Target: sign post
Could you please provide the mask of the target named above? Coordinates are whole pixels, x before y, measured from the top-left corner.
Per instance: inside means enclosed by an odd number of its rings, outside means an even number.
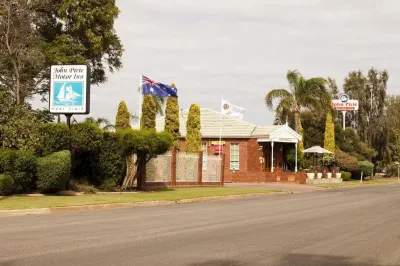
[[[50,114],[64,114],[66,117],[69,128],[71,124],[71,118],[73,114],[90,114],[90,68],[86,65],[53,65],[51,68],[50,87],[49,104]]]
[[[345,130],[346,124],[346,112],[349,111],[357,111],[359,108],[359,104],[358,100],[350,100],[349,96],[346,94],[341,94],[339,98],[339,100],[332,100],[332,106],[335,110],[342,111],[343,117],[343,130]]]

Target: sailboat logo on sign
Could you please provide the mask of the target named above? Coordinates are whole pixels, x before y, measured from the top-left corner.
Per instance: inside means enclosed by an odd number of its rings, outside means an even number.
[[[82,106],[83,102],[83,82],[55,82],[54,84],[54,88],[53,101],[55,106]]]

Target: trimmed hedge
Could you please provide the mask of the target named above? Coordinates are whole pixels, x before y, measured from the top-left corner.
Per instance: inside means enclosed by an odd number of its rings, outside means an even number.
[[[343,180],[344,181],[349,181],[351,179],[351,175],[353,175],[349,172],[341,171],[341,177]]]
[[[346,153],[338,149],[336,149],[335,153],[338,166],[344,171],[351,172],[356,171],[358,167],[358,162],[357,158]]]
[[[40,158],[38,159],[37,168],[37,187],[39,192],[44,193],[52,193],[61,190],[65,189],[69,181],[71,172],[71,155],[69,151],[61,151],[52,154],[46,157]]]
[[[361,174],[363,171],[363,179],[368,176],[372,176],[373,174],[374,164],[368,161],[361,161],[359,162],[358,163],[358,169],[352,172],[352,178],[359,179],[361,178]]]
[[[41,144],[39,148],[38,153],[44,156],[51,154],[51,153],[69,149],[70,139],[70,132],[69,128],[66,124],[56,123],[47,123],[40,126],[39,130],[41,137]]]
[[[29,192],[35,189],[35,179],[37,159],[33,152],[29,151],[20,150],[16,151],[12,150],[0,150],[0,172],[10,176],[13,178],[14,182],[13,193],[20,193]]]
[[[11,195],[12,193],[14,182],[14,181],[11,176],[5,175],[0,174],[0,195],[5,196]]]

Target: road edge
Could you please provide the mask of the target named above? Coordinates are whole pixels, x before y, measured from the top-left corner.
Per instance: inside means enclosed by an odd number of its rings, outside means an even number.
[[[9,210],[0,210],[0,218],[5,217],[21,216],[30,215],[39,215],[55,213],[66,212],[89,211],[99,210],[114,209],[121,209],[139,207],[162,206],[178,204],[186,204],[200,202],[217,201],[237,199],[244,198],[262,196],[269,196],[287,194],[294,194],[290,191],[284,191],[282,192],[255,193],[238,195],[216,196],[207,197],[190,199],[176,200],[150,201],[145,202],[127,203],[117,203],[101,204],[87,205],[75,206],[59,207],[45,208],[31,209]]]

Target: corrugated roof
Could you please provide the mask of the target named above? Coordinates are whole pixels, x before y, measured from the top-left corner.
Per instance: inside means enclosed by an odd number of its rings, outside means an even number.
[[[283,127],[282,125],[260,126],[255,125],[240,119],[225,115],[222,115],[222,138],[240,138],[263,137],[267,138],[276,131]],[[220,136],[221,114],[213,110],[206,108],[200,108],[201,116],[200,118],[201,122],[201,132],[203,138],[217,138]],[[180,130],[182,138],[186,136],[186,123],[189,110],[187,109],[180,112]],[[164,131],[165,117],[158,117],[156,120],[156,131]]]

